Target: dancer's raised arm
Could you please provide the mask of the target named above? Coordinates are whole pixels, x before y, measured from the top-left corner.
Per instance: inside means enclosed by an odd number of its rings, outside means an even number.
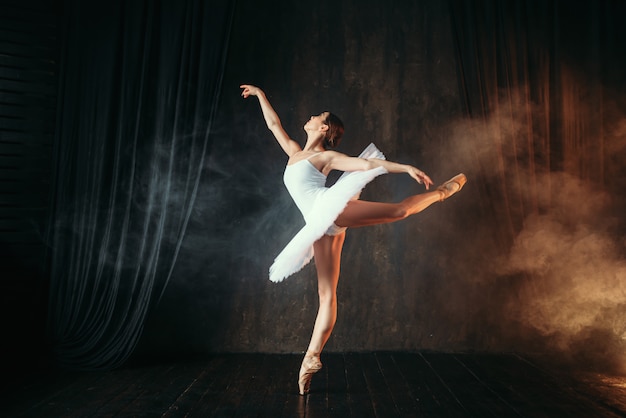
[[[243,89],[241,96],[247,98],[250,96],[256,96],[259,101],[264,118],[268,127],[275,137],[277,141],[287,155],[291,157],[295,153],[301,150],[300,144],[290,138],[283,128],[280,120],[277,114],[269,102],[264,92],[256,86],[243,84],[239,87]]]
[[[413,166],[375,158],[365,159],[347,156],[341,153],[333,151],[327,151],[326,154],[328,155],[327,170],[354,171],[360,171],[369,170],[380,166],[385,168],[390,173],[407,173],[420,184],[424,184],[425,188],[428,190],[433,183],[429,176],[422,171]]]

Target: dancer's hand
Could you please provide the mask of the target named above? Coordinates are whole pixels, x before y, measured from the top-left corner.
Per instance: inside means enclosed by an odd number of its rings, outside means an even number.
[[[245,85],[240,85],[240,86],[243,90],[241,94],[243,98],[247,98],[250,96],[258,96],[262,91],[261,89],[257,87],[252,85],[248,85],[244,84]]]
[[[295,153],[302,150],[301,149],[300,145],[295,141],[291,139],[284,129],[277,114],[271,105],[263,91],[254,85],[243,84],[239,86],[242,88],[241,96],[245,99],[251,96],[255,96],[258,98],[261,109],[268,128],[273,134],[279,144],[286,154],[290,157]]]
[[[410,166],[409,165],[408,173],[411,177],[415,179],[418,183],[423,184],[424,184],[425,188],[428,190],[431,185],[433,185],[433,183],[429,176],[427,175],[422,171],[414,167]]]

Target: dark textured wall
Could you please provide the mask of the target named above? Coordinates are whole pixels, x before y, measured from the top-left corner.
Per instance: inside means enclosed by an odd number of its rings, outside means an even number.
[[[281,182],[286,158],[263,123],[257,101],[240,99],[238,84],[255,83],[265,90],[282,119],[285,129],[297,140],[304,140],[303,123],[312,115],[327,109],[341,116],[347,129],[340,151],[355,155],[370,142],[375,142],[390,159],[416,165],[440,182],[464,169],[446,164],[449,119],[460,116],[461,110],[449,16],[445,2],[414,2],[410,5],[381,2],[344,1],[337,4],[284,2],[279,7],[257,8],[254,2],[240,1],[236,12],[216,135],[193,230],[188,235],[186,257],[177,268],[177,276],[151,320],[139,351],[171,345],[168,349],[295,352],[305,350],[316,313],[316,282],[313,264],[279,285],[267,281],[267,270],[274,257],[303,223]],[[466,192],[411,219],[396,224],[351,230],[346,239],[339,290],[339,319],[328,350],[410,349],[457,349],[477,347],[481,331],[466,321],[467,315],[477,309],[466,300],[467,285],[455,286],[459,279],[452,265],[461,245],[456,231],[464,221],[472,186]],[[392,175],[374,181],[362,198],[394,202],[424,189],[406,176]]]

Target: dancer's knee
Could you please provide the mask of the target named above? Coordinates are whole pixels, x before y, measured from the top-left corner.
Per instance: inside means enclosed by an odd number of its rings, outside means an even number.
[[[336,302],[336,291],[327,287],[319,287],[318,290],[319,301],[320,305],[328,305],[334,303],[335,300]]]

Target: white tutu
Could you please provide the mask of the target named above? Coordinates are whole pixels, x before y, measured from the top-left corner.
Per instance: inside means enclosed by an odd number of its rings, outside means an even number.
[[[313,243],[323,236],[339,215],[343,211],[350,200],[358,198],[363,188],[376,177],[387,172],[382,166],[371,170],[363,171],[345,172],[332,187],[319,186],[314,188],[315,195],[314,202],[305,215],[306,224],[292,239],[276,258],[270,269],[269,279],[274,282],[278,282],[300,270],[313,258]],[[372,158],[385,159],[384,155],[376,148],[374,144],[370,144],[358,157],[363,158]],[[323,176],[312,180],[321,182],[326,178],[309,163],[297,170],[311,170],[309,174],[313,177]]]

